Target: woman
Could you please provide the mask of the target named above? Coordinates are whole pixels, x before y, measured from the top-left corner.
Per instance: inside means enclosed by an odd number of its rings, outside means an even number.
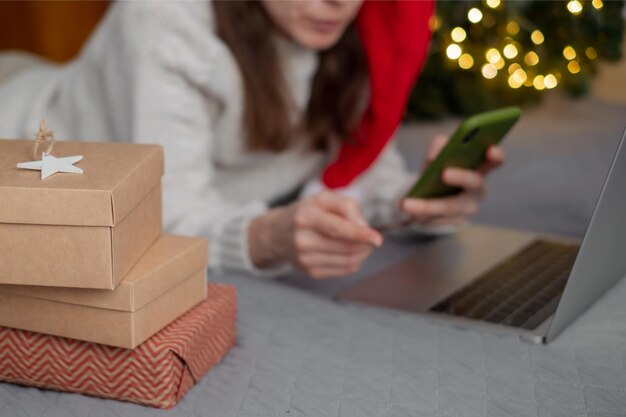
[[[63,67],[41,67],[16,76],[0,89],[0,136],[25,138],[45,116],[59,139],[112,140],[162,144],[166,155],[166,173],[163,180],[165,229],[170,232],[206,236],[210,239],[210,266],[215,269],[232,269],[262,276],[278,275],[295,264],[314,278],[338,277],[355,271],[384,238],[371,225],[395,224],[399,219],[433,231],[459,226],[475,212],[484,192],[484,175],[503,161],[503,151],[495,146],[488,152],[488,162],[479,173],[451,168],[444,173],[446,183],[463,188],[462,195],[433,201],[398,199],[417,175],[404,171],[401,159],[391,143],[373,165],[342,192],[324,190],[314,185],[322,170],[357,123],[366,103],[367,78],[365,59],[353,22],[361,6],[361,1],[311,0],[294,2],[263,0],[256,2],[116,2],[78,58]],[[428,157],[432,159],[446,142],[440,137],[432,143]],[[287,198],[307,183],[307,192],[296,201]]]

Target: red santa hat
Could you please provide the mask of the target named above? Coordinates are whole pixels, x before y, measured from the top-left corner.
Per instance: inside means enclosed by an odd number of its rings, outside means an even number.
[[[357,26],[367,59],[370,83],[370,101],[367,109],[353,134],[352,141],[341,146],[336,160],[326,167],[322,176],[322,182],[327,188],[334,189],[345,187],[372,165],[394,133],[402,118],[411,89],[424,64],[431,36],[429,22],[434,10],[434,0],[409,1],[395,0],[365,0],[357,18]]]

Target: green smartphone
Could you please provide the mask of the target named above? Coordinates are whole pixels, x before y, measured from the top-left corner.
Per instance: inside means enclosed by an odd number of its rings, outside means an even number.
[[[498,110],[481,113],[468,118],[459,126],[446,145],[433,162],[429,165],[409,192],[406,197],[419,198],[435,198],[453,195],[461,192],[460,188],[446,185],[441,179],[443,170],[449,167],[456,167],[468,169],[476,169],[485,162],[487,149],[492,145],[500,143],[506,134],[520,117],[521,112],[518,107],[507,107]]]

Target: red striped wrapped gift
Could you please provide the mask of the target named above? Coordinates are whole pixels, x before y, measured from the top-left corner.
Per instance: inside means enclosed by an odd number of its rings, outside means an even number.
[[[114,347],[8,328],[0,327],[0,380],[43,388],[60,390],[137,403],[162,408],[172,408],[204,374],[221,359],[236,341],[236,290],[232,285],[210,284],[208,288],[208,298],[186,313],[133,350]]]

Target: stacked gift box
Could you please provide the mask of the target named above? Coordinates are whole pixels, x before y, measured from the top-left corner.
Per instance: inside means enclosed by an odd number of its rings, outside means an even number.
[[[83,155],[78,164],[84,174],[59,173],[41,180],[41,172],[17,169],[16,165],[32,157],[33,141],[0,140],[0,327],[0,380],[137,402],[159,407],[170,407],[213,365],[229,350],[235,339],[236,296],[233,287],[213,284],[207,287],[206,276],[208,250],[206,240],[162,234],[161,180],[163,172],[163,152],[160,146],[112,143],[59,142],[54,145],[53,155],[60,157]],[[82,367],[87,357],[91,365]]]

